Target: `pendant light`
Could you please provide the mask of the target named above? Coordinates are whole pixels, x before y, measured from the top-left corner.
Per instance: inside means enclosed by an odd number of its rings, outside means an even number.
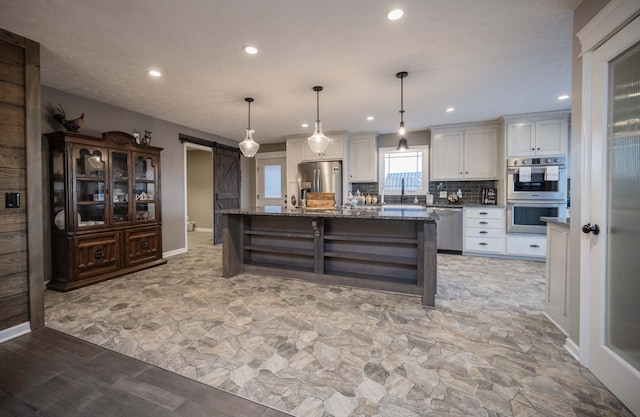
[[[396,73],[396,77],[400,79],[401,83],[401,106],[400,113],[401,117],[399,133],[401,136],[396,149],[400,151],[405,151],[409,149],[407,142],[407,140],[403,137],[406,132],[404,124],[403,116],[404,112],[403,103],[403,79],[408,76],[408,72],[405,71]]]
[[[250,109],[251,103],[255,100],[252,98],[247,98],[243,99],[248,103],[248,126],[246,130],[246,136],[244,140],[239,143],[239,147],[242,153],[245,157],[254,157],[258,150],[260,145],[256,142],[254,140],[252,136],[252,131],[250,125]]]
[[[314,134],[307,139],[307,141],[312,151],[317,154],[322,154],[326,149],[329,143],[330,139],[324,135],[322,131],[321,122],[319,116],[319,92],[323,90],[323,86],[314,86],[313,89],[317,94],[317,116],[315,124],[315,130]]]

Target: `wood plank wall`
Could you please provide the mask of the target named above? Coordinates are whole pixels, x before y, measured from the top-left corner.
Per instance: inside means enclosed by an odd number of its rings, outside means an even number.
[[[28,206],[28,194],[41,195],[41,184],[37,185],[33,191],[29,189],[27,167],[29,161],[33,160],[33,155],[28,156],[27,148],[33,148],[36,139],[29,136],[40,135],[39,121],[33,126],[34,110],[38,116],[40,104],[39,85],[39,58],[36,58],[35,67],[28,64],[34,59],[29,57],[35,45],[35,51],[39,56],[39,45],[23,38],[0,29],[0,331],[28,321],[33,313],[30,303],[42,304],[42,296],[30,299],[30,287],[31,281],[29,247],[42,241],[42,236],[33,236],[32,240],[28,234],[28,218],[33,215]],[[5,208],[6,192],[20,192],[20,208]],[[36,166],[29,168],[40,169],[41,163],[39,151]],[[43,306],[36,309],[36,316],[40,316]],[[39,206],[35,213],[41,216],[42,212]],[[28,84],[36,82],[36,87]]]

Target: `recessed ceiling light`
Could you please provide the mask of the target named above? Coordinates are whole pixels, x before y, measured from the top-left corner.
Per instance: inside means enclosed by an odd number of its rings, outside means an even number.
[[[368,115],[367,120],[370,121],[374,120],[374,116],[369,116]]]
[[[390,11],[389,11],[387,15],[387,17],[389,20],[394,21],[399,19],[402,17],[404,13],[402,9],[394,9]]]
[[[245,46],[244,49],[244,51],[248,54],[254,55],[252,54],[257,54],[258,51],[256,47],[252,46]]]
[[[149,69],[148,74],[155,77],[160,77],[162,75],[161,72],[160,72],[156,70],[150,70]]]
[[[303,128],[307,128],[309,126],[308,123],[302,123],[302,125],[301,125]]]
[[[557,99],[560,100],[564,100],[569,99],[570,96],[568,95],[560,95],[562,96],[558,96]]]
[[[455,111],[455,108],[453,107],[449,107],[444,110],[447,112],[451,112]]]

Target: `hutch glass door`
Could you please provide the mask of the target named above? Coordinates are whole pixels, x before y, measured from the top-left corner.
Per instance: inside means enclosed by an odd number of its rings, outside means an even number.
[[[156,186],[157,176],[157,164],[156,157],[152,155],[138,154],[135,157],[135,163],[134,172],[135,176],[133,185],[135,202],[135,221],[138,223],[147,221],[156,220],[156,216],[157,190]]]
[[[105,158],[108,152],[104,149],[86,145],[75,144],[73,147],[73,165],[75,182],[74,187],[74,203],[77,215],[75,219],[71,216],[72,223],[76,223],[78,230],[91,227],[104,226],[106,219],[106,207],[105,203],[106,183],[106,163]]]
[[[130,223],[129,185],[129,153],[112,151],[110,160],[111,164],[111,195],[113,212],[112,215],[112,221],[114,226],[123,223]]]

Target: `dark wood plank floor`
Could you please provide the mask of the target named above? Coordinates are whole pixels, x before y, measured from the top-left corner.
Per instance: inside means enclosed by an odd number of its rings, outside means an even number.
[[[36,416],[59,417],[92,416],[101,417],[146,416],[161,417],[170,416],[193,417],[286,417],[290,415],[125,356],[48,328],[42,328],[28,334],[0,344],[0,416]]]

